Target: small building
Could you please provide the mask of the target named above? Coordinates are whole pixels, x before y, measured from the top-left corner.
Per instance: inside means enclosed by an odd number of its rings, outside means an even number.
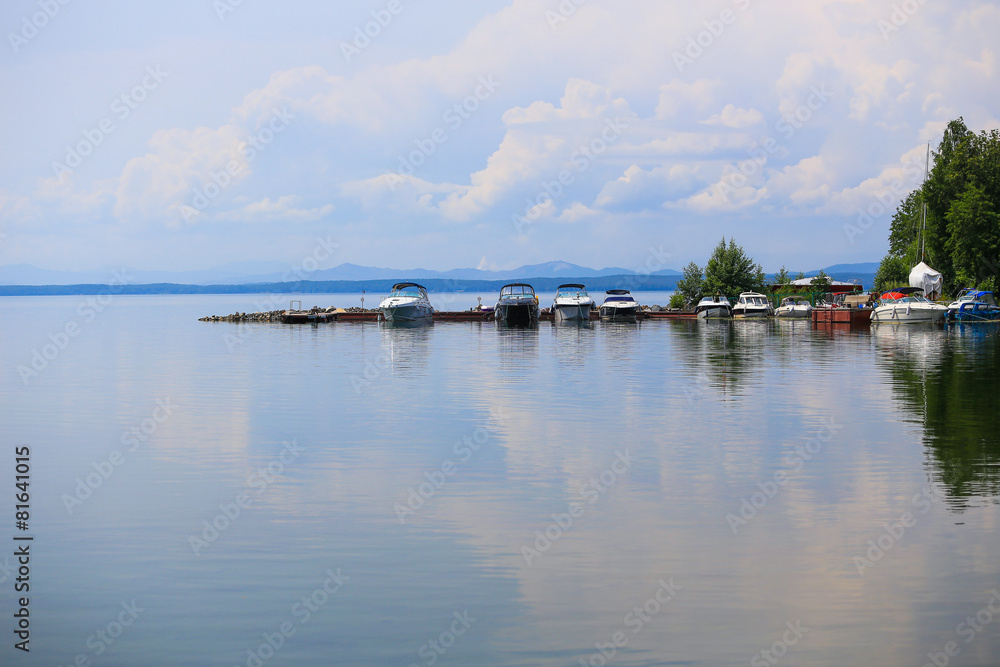
[[[792,281],[786,284],[772,284],[767,287],[773,293],[780,291],[811,292],[815,290],[811,282],[816,277],[808,277]],[[822,290],[827,293],[839,294],[860,293],[864,291],[863,285],[859,282],[846,282],[831,280],[828,289]]]

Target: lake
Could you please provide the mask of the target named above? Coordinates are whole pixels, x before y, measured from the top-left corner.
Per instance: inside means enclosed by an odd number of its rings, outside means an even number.
[[[0,663],[34,665],[624,665],[1000,665],[1000,354],[995,326],[874,326],[871,331],[813,330],[811,323],[662,321],[506,330],[489,323],[441,323],[398,330],[374,323],[306,325],[204,323],[199,316],[258,310],[262,295],[9,297],[0,299],[0,420],[4,432],[0,484],[8,517],[0,565],[0,607],[6,620]],[[15,548],[30,541],[30,654],[16,650]],[[30,505],[27,531],[15,528],[15,447],[30,449]],[[359,305],[359,295],[309,295],[280,297],[302,299],[304,306]],[[431,295],[438,307],[469,308],[479,294]],[[638,293],[639,302],[665,305],[669,295]]]

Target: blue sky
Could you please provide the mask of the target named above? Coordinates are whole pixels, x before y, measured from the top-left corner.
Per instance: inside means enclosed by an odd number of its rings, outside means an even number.
[[[945,123],[961,115],[973,130],[999,127],[1000,89],[995,62],[1000,9],[995,3],[717,0],[703,3],[591,0],[288,2],[186,0],[151,2],[8,0],[0,10],[0,78],[5,96],[0,111],[0,265],[28,263],[45,268],[78,270],[120,266],[189,271],[246,259],[301,263],[325,239],[324,267],[346,262],[395,267],[503,269],[556,259],[592,266],[680,268],[689,261],[703,263],[722,235],[733,236],[767,269],[807,270],[842,262],[876,261],[884,254],[891,210],[922,178],[926,141],[936,147]]]

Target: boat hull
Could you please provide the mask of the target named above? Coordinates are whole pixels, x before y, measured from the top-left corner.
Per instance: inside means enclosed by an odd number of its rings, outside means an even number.
[[[973,323],[986,322],[996,322],[1000,321],[1000,308],[984,304],[975,304],[971,308],[969,304],[959,308],[949,308],[946,314],[946,319],[951,322]]]
[[[812,310],[811,308],[797,307],[779,307],[775,312],[775,317],[788,319],[797,318],[810,318]]]
[[[380,308],[384,319],[388,323],[428,323],[433,321],[433,309],[429,304],[421,303],[415,303],[411,304],[404,304],[393,306],[384,306]]]
[[[621,322],[633,322],[637,321],[639,306],[623,307],[601,306],[599,310],[600,319],[604,321]]]
[[[942,307],[935,307],[931,308],[915,306],[911,304],[891,304],[877,307],[871,313],[871,323],[935,323],[943,321],[947,311]]]
[[[767,308],[745,308],[747,309],[734,308],[733,317],[736,319],[766,319],[770,314]]]
[[[557,322],[578,322],[590,320],[590,309],[589,305],[564,305],[560,304],[553,307],[553,319]]]
[[[506,326],[532,326],[538,324],[539,310],[536,304],[508,304],[498,303],[495,309],[495,319],[498,324]]]
[[[725,306],[709,306],[696,309],[696,317],[700,319],[728,319],[732,318],[732,314],[731,309]]]

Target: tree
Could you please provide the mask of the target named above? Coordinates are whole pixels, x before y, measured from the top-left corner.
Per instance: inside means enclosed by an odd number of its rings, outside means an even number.
[[[677,281],[676,286],[677,293],[683,297],[684,304],[693,307],[701,298],[703,294],[703,285],[704,279],[702,270],[696,263],[691,262],[682,271],[683,277]]]
[[[703,291],[707,294],[719,293],[726,296],[735,296],[742,292],[751,291],[762,292],[765,288],[765,275],[761,266],[746,255],[742,247],[735,243],[735,239],[731,238],[728,245],[724,236],[705,265]]]
[[[881,293],[888,290],[893,287],[908,284],[909,265],[904,258],[896,255],[889,254],[884,257],[879,266],[874,277],[874,290]]]
[[[824,293],[829,292],[832,284],[832,279],[822,270],[820,270],[819,274],[813,278],[810,282],[811,287],[813,292],[819,292]]]
[[[774,276],[773,284],[779,286],[786,286],[790,284],[791,279],[790,275],[783,264],[781,268]]]
[[[996,285],[1000,277],[1000,129],[976,134],[967,128],[962,117],[948,123],[934,156],[933,166],[925,182],[907,196],[894,213],[889,233],[889,252],[883,260],[876,278],[876,287],[883,288],[891,283],[905,282],[908,269],[923,260],[943,274],[945,293],[971,285]]]
[[[966,189],[952,204],[946,216],[949,234],[945,245],[952,258],[955,274],[955,282],[959,285],[976,285],[991,277],[995,278],[998,273],[996,263],[983,261],[984,259],[997,257],[999,252],[997,230],[1000,226],[1000,216],[994,210],[983,189],[970,184]]]

